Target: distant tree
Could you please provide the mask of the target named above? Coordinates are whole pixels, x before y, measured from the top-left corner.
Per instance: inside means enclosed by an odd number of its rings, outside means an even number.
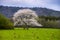
[[[50,16],[40,16],[38,17],[46,20],[44,21],[55,21],[60,20],[60,17]]]

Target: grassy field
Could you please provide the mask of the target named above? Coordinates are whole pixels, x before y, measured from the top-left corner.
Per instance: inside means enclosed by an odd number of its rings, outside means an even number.
[[[41,28],[31,28],[28,30],[25,29],[25,30],[22,28],[18,28],[20,29],[16,28],[13,30],[0,30],[0,40],[60,40],[60,29],[53,29]]]

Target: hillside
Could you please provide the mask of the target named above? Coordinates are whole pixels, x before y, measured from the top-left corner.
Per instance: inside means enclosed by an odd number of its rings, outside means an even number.
[[[30,8],[24,7],[26,8],[20,7],[12,7],[4,6],[0,6],[0,13],[4,14],[6,17],[10,18],[17,10],[22,9],[31,9],[35,11],[36,11],[36,13],[40,16],[53,16],[60,17],[60,11],[56,11],[51,9],[45,8],[40,8],[42,7],[38,8],[40,7],[36,8],[38,7]]]

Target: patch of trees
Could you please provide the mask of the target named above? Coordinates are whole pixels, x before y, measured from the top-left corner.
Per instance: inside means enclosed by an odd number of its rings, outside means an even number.
[[[43,18],[47,21],[55,21],[60,20],[60,17],[50,16],[39,16],[39,18]]]
[[[60,21],[57,20],[60,20],[60,17],[56,17],[48,16],[40,16],[37,20],[37,21],[44,26],[41,27],[46,28],[60,28]],[[9,20],[11,19],[6,18],[4,15],[0,14],[0,29],[14,29],[14,24]],[[21,27],[25,28],[24,27],[28,28],[27,22],[26,24]],[[23,22],[25,23],[24,20]],[[31,27],[33,26],[28,26]],[[21,18],[21,20],[22,20],[22,19]],[[29,20],[28,19],[28,21],[29,21]],[[37,28],[37,27],[36,26],[36,28]]]
[[[41,23],[42,24],[44,28],[60,28],[60,17],[56,17],[48,16],[40,16],[39,19],[39,23]]]

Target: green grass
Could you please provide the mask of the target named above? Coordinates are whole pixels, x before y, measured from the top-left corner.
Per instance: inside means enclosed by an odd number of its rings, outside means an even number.
[[[28,30],[25,29],[25,30],[22,28],[18,28],[20,29],[16,28],[13,30],[0,30],[0,40],[60,40],[60,29],[54,29],[42,28],[31,28]]]

